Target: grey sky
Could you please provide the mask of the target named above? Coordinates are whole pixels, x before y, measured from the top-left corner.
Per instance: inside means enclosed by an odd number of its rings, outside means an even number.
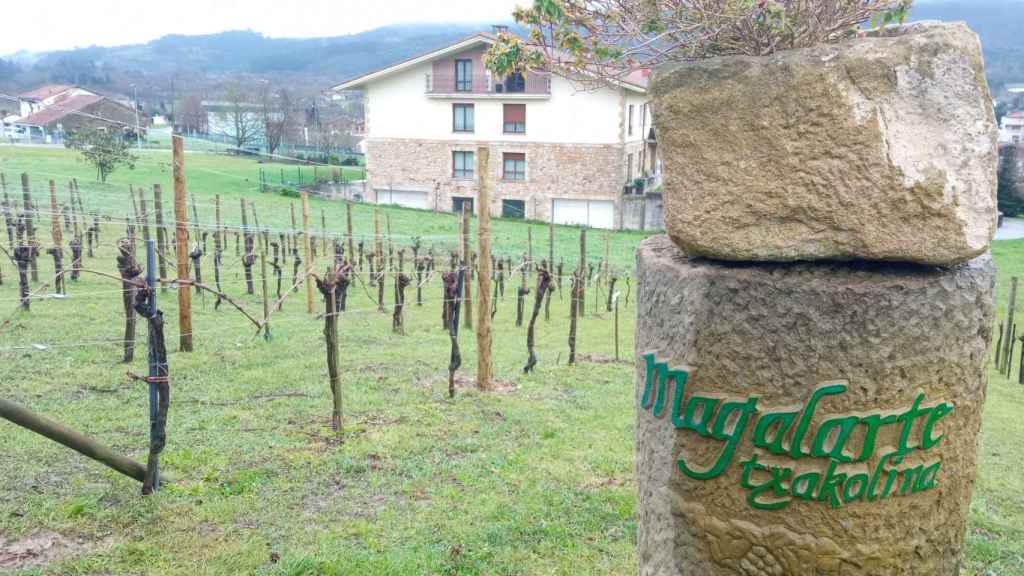
[[[0,17],[0,56],[23,50],[40,51],[99,45],[113,45],[143,43],[167,34],[203,34],[235,29],[251,29],[273,37],[314,37],[350,34],[390,24],[414,22],[495,22],[509,20],[516,4],[529,4],[529,0],[174,0],[170,2],[150,0],[50,0],[18,3],[16,9],[3,11],[14,21],[4,23]]]

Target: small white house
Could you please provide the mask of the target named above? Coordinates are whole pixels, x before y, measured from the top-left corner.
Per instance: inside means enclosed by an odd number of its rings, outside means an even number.
[[[339,95],[355,89],[364,92],[365,109],[364,128],[369,200],[441,211],[475,210],[478,184],[476,149],[482,145],[490,148],[489,168],[493,203],[489,208],[492,214],[606,228],[629,226],[623,216],[626,205],[651,187],[660,170],[646,91],[648,74],[638,74],[614,84],[587,90],[566,78],[537,70],[498,78],[485,68],[484,55],[497,38],[489,34],[480,34],[341,83],[334,88]]]
[[[1000,124],[999,137],[999,145],[1019,145],[1024,144],[1024,112],[1020,111],[1011,112],[1003,116]]]

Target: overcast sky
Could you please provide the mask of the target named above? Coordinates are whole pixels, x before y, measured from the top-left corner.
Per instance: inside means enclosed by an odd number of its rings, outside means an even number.
[[[23,50],[41,51],[100,45],[114,45],[143,43],[171,33],[194,35],[248,28],[273,37],[315,37],[351,34],[390,24],[416,22],[496,22],[510,20],[515,4],[529,4],[529,0],[174,0],[169,2],[152,0],[66,0],[25,1],[13,2],[3,10],[6,22],[0,22],[0,56]]]

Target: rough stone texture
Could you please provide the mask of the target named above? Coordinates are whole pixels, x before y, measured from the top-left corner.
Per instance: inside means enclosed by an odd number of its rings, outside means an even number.
[[[984,253],[995,231],[997,132],[978,39],[964,24],[917,23],[877,36],[761,57],[726,57],[657,69],[650,92],[664,166],[668,234],[689,253],[728,260],[779,261],[830,259],[863,259],[951,265]]]
[[[621,145],[591,145],[397,139],[372,139],[367,141],[367,158],[368,186],[370,190],[389,189],[428,192],[432,210],[451,211],[453,197],[476,197],[478,179],[460,179],[452,177],[452,151],[474,151],[481,145],[490,146],[492,215],[501,215],[501,199],[516,199],[525,201],[527,219],[549,220],[552,198],[611,200],[616,202],[616,225],[620,214],[619,200],[625,178],[625,156]],[[502,179],[503,152],[520,152],[526,154],[526,181],[506,181]],[[371,191],[368,200],[376,201]]]
[[[813,264],[801,263],[744,264],[688,258],[667,236],[655,236],[641,243],[638,256],[637,389],[637,463],[640,573],[645,576],[766,575],[949,576],[957,574],[975,474],[976,442],[986,385],[986,366],[992,321],[995,271],[988,254],[949,269],[890,263]],[[956,408],[938,425],[944,437],[936,447],[907,455],[904,466],[942,460],[937,487],[922,492],[871,502],[851,502],[833,510],[827,503],[794,500],[783,511],[752,509],[742,486],[740,461],[765,452],[751,443],[757,416],[747,426],[731,466],[719,477],[704,481],[692,480],[676,468],[679,457],[701,465],[712,462],[722,450],[722,442],[675,428],[668,415],[659,419],[640,406],[645,372],[641,355],[652,351],[672,368],[689,368],[686,395],[712,393],[729,398],[760,397],[759,412],[801,407],[821,382],[846,381],[850,390],[822,401],[815,413],[812,429],[831,416],[896,411],[911,405],[918,393],[926,393],[926,406],[945,400]],[[879,446],[896,446],[898,430],[884,426],[879,433]],[[800,469],[824,470],[828,461],[810,457],[795,461]],[[877,466],[877,455],[859,465]],[[839,466],[857,470],[857,463]]]

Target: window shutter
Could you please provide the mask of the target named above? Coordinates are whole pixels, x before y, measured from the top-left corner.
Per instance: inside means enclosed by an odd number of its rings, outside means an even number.
[[[526,115],[525,104],[504,104],[504,124],[516,122],[525,123],[526,119]]]
[[[505,160],[521,160],[525,161],[525,153],[517,153],[507,152],[503,154]]]

